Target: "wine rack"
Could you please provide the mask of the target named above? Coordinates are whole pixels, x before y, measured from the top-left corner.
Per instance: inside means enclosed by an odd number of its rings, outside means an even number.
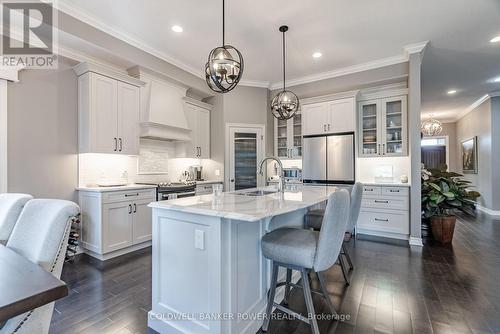
[[[79,215],[72,218],[71,219],[71,228],[67,246],[66,253],[65,262],[68,262],[73,263],[76,256],[80,238],[81,230],[80,216]]]

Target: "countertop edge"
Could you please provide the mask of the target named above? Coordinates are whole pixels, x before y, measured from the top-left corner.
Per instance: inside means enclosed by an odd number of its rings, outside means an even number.
[[[106,192],[125,191],[132,190],[151,189],[155,189],[157,187],[154,185],[126,185],[128,186],[107,187],[80,187],[74,188],[78,191],[94,192],[98,192],[101,193]]]

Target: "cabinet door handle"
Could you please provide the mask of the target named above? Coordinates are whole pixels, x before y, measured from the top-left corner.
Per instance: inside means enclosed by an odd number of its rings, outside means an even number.
[[[385,154],[385,144],[383,144],[383,149],[382,152],[384,156]]]
[[[115,136],[114,141],[114,150],[116,153],[117,149],[117,145],[118,147],[117,143],[117,139]]]
[[[378,150],[377,154],[380,155],[381,154],[380,151],[381,153],[380,147],[381,149],[381,145],[379,143],[378,146]]]
[[[132,212],[132,206],[133,205],[129,204],[129,209],[128,213],[131,214]]]
[[[386,219],[380,219],[376,218],[373,220],[383,222],[387,222],[390,220]]]
[[[388,204],[390,202],[386,200],[375,200],[375,203],[384,203]]]
[[[202,155],[202,150],[200,146],[199,148],[199,157],[203,156]]]
[[[330,132],[331,126],[331,124],[328,124],[328,129]]]
[[[139,193],[134,193],[136,194],[125,194],[125,197],[132,197],[139,196]]]
[[[134,204],[134,211],[132,212],[136,213],[137,211],[137,206],[134,202],[133,206]]]
[[[326,124],[324,124],[324,132],[328,131],[326,129]]]
[[[119,138],[119,151],[121,152],[123,148],[123,143],[122,138]]]

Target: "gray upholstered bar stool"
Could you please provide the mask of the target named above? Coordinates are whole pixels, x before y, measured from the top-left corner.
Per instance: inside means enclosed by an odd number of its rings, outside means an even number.
[[[358,182],[354,184],[351,193],[350,210],[349,221],[346,230],[353,230],[359,215],[361,203],[363,188],[361,183]],[[320,209],[311,209],[305,216],[305,224],[306,228],[311,228],[317,231],[321,230],[323,218],[326,210]],[[342,245],[341,255],[343,255],[339,257],[339,263],[345,280],[347,285],[351,284],[350,283],[348,278],[346,266],[343,260],[344,257],[352,271],[353,267],[353,264],[350,257],[344,242]]]
[[[340,253],[349,215],[350,201],[348,190],[339,190],[329,196],[328,202],[320,232],[306,229],[286,228],[279,228],[265,235],[262,239],[262,250],[265,257],[272,261],[272,275],[271,284],[265,319],[262,327],[262,331],[267,331],[273,306],[311,325],[314,334],[318,334],[319,331],[314,309],[308,272],[312,270],[316,272],[321,286],[321,292],[317,292],[325,298],[332,314],[337,315],[327,292],[323,273],[335,264]],[[301,271],[302,285],[289,284],[293,286],[303,288],[308,314],[307,318],[281,305],[274,302],[277,282],[278,270],[280,266],[286,268],[289,273],[291,269]],[[289,291],[288,284],[285,293],[285,301],[288,297]]]

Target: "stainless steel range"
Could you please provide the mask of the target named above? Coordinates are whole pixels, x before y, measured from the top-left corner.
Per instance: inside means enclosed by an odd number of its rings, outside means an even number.
[[[196,182],[189,181],[185,182],[181,182],[173,183],[169,182],[151,183],[141,183],[144,184],[152,184],[157,186],[157,201],[168,200],[193,196],[195,196]]]

